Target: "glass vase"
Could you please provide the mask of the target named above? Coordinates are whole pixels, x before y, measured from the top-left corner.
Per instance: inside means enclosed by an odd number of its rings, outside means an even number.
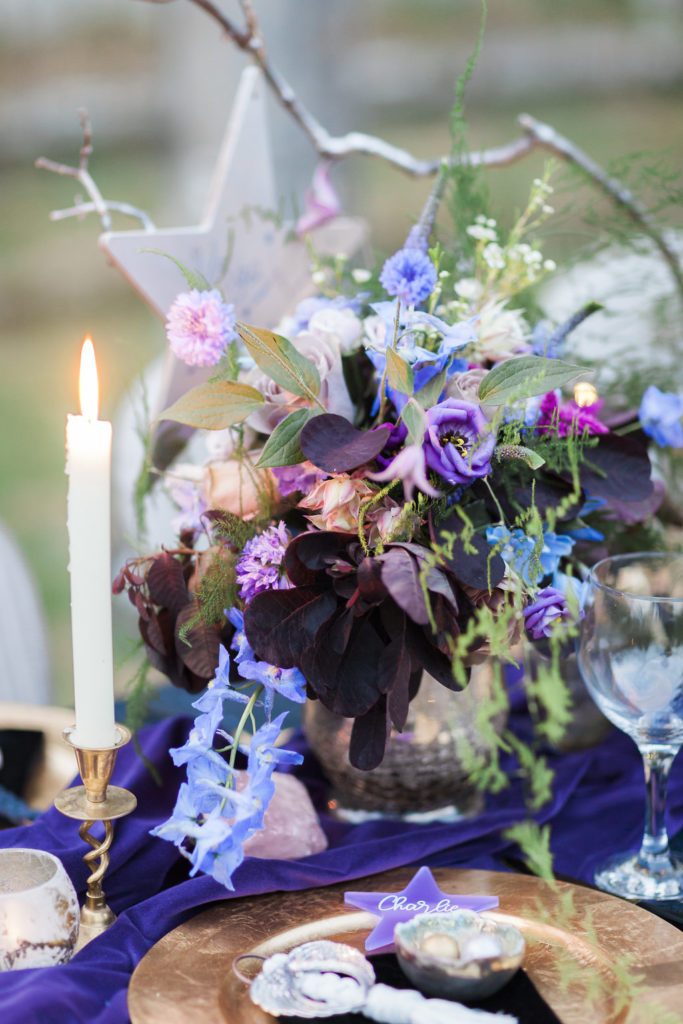
[[[382,764],[370,771],[359,770],[350,764],[348,753],[353,720],[333,714],[318,701],[309,701],[304,709],[303,726],[309,743],[331,785],[328,810],[340,819],[355,822],[377,818],[398,818],[409,821],[454,821],[477,814],[483,806],[483,795],[472,782],[468,766],[473,756],[487,755],[494,740],[483,738],[476,722],[478,710],[491,696],[494,684],[494,666],[490,658],[472,667],[469,685],[463,691],[451,691],[426,674],[422,678],[418,693],[411,703],[404,732],[391,731]],[[507,717],[502,713],[494,720],[494,728],[501,732]]]

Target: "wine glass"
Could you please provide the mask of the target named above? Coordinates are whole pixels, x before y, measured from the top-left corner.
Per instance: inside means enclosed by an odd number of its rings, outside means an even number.
[[[683,554],[663,553],[638,553],[607,558],[597,563],[589,574],[590,592],[578,644],[578,664],[589,692],[606,717],[634,740],[643,758],[646,788],[646,810],[644,834],[640,852],[618,855],[596,871],[595,884],[602,889],[630,899],[662,900],[683,896],[683,867],[671,854],[665,822],[666,787],[671,765],[683,742]]]

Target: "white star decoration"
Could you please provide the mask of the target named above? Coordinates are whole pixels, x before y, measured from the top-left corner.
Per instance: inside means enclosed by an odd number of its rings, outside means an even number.
[[[260,70],[249,66],[242,75],[218,161],[203,220],[196,227],[108,232],[100,237],[100,246],[126,278],[163,320],[176,295],[188,287],[180,269],[169,259],[143,250],[156,249],[181,262],[187,269],[199,272],[214,286],[221,290],[226,300],[234,304],[237,319],[270,328],[301,299],[315,291],[310,272],[310,258],[303,241],[292,237],[292,224],[278,225],[273,214],[278,205],[265,108],[265,85]],[[338,216],[313,232],[315,249],[322,254],[351,254],[361,246],[367,233],[363,220]],[[169,354],[165,382],[160,397],[160,408],[206,378],[210,370],[187,367]]]

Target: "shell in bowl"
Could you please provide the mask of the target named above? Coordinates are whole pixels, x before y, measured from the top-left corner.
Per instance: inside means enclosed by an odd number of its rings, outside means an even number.
[[[447,913],[425,913],[397,925],[394,932],[395,951],[401,968],[417,989],[430,996],[460,1000],[477,1001],[493,994],[511,979],[522,963],[525,951],[525,939],[515,926],[496,922],[470,910],[458,910]]]

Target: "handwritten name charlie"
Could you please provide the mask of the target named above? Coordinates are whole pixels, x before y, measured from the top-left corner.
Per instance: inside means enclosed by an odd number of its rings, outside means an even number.
[[[405,911],[417,913],[447,913],[459,909],[458,903],[452,903],[447,899],[443,899],[435,904],[430,904],[426,901],[420,900],[413,902],[409,902],[405,896],[390,894],[378,902],[378,911]]]

